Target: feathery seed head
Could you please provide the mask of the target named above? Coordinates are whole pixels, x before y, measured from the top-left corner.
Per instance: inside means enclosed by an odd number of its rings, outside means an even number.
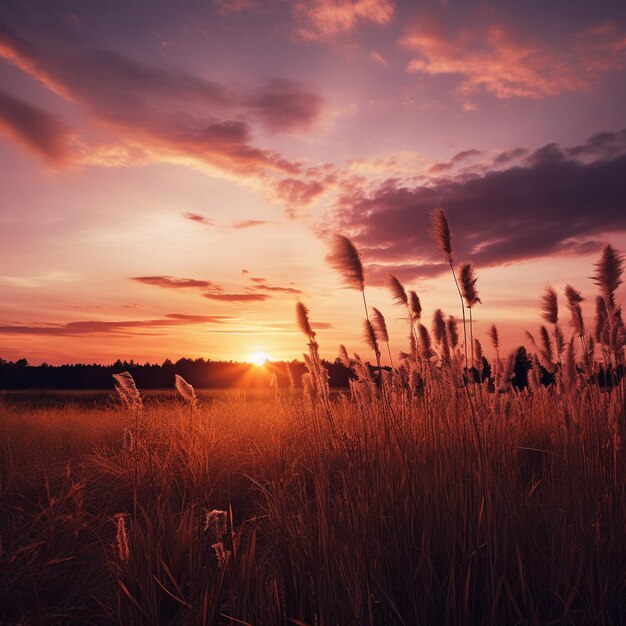
[[[418,328],[419,338],[419,345],[421,357],[428,360],[433,356],[431,338],[427,328],[423,325],[419,324]]]
[[[372,322],[375,333],[378,340],[388,343],[389,341],[389,336],[387,327],[385,319],[382,313],[376,308],[372,306]]]
[[[363,320],[364,339],[366,343],[374,352],[378,357],[380,354],[377,338],[372,323],[367,319]]]
[[[181,375],[175,374],[175,386],[177,390],[182,397],[187,402],[192,406],[196,405],[197,399],[193,386],[186,381]]]
[[[499,334],[497,328],[495,324],[492,324],[492,325],[488,331],[488,334],[490,338],[492,345],[496,351],[499,349]]]
[[[459,272],[459,279],[461,286],[462,294],[468,308],[472,308],[476,304],[481,303],[476,286],[477,278],[475,274],[473,266],[469,263],[465,263],[461,265]]]
[[[541,299],[542,318],[551,324],[556,324],[558,321],[558,296],[556,291],[552,286],[547,285]]]
[[[297,323],[300,329],[309,339],[313,340],[316,334],[313,330],[310,324],[309,319],[309,311],[307,307],[301,302],[297,302],[296,307],[296,315]]]
[[[351,367],[350,359],[346,348],[342,343],[339,347],[339,357],[344,367],[349,368]]]
[[[442,208],[435,208],[430,215],[430,234],[433,241],[437,247],[444,256],[448,262],[452,263],[451,235],[447,219]]]
[[[448,329],[448,335],[449,333],[451,347],[454,349],[458,346],[459,342],[458,320],[453,316],[449,316],[447,321]]]
[[[422,309],[420,300],[415,291],[411,290],[408,295],[409,307],[410,314],[413,321],[417,321],[421,319]]]
[[[614,296],[615,292],[621,283],[625,260],[623,255],[619,254],[616,249],[609,244],[603,248],[600,260],[595,263],[595,272],[593,277],[594,283],[600,287],[600,291],[606,302],[607,308],[611,309],[615,307],[615,300]]]
[[[340,235],[334,235],[331,245],[331,250],[326,259],[329,264],[337,271],[341,274],[343,281],[348,287],[363,291],[365,284],[364,271],[360,255],[353,242],[347,237]]]
[[[436,309],[433,316],[432,331],[435,338],[436,343],[439,344],[443,343],[447,339],[446,332],[446,327],[444,315],[443,311],[440,309]]]
[[[387,274],[386,279],[387,285],[392,295],[395,304],[403,306],[408,307],[408,299],[407,294],[404,287],[397,277],[391,274]]]

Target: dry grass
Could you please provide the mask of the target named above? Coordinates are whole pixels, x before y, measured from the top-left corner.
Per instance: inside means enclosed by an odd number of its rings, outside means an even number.
[[[197,407],[190,429],[188,407],[174,402],[146,408],[136,512],[133,516],[133,457],[122,441],[128,418],[124,411],[32,410],[2,406],[2,467],[0,617],[3,623],[235,624],[237,619],[249,624],[480,624],[619,623],[625,609],[626,518],[622,451],[616,441],[623,409],[617,392],[607,393],[590,384],[575,398],[562,398],[553,389],[497,395],[478,385],[468,394],[448,370],[431,369],[414,395],[410,383],[391,377],[385,397],[357,382],[351,394],[332,403],[332,428],[323,404],[285,392],[260,401],[234,396]],[[229,511],[228,532],[219,538],[203,530],[204,512],[215,509]],[[119,513],[127,514],[128,556],[122,559],[115,545]],[[232,555],[220,567],[214,546],[218,538]]]

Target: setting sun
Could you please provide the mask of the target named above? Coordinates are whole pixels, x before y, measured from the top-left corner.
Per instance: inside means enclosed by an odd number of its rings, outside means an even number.
[[[259,367],[264,365],[269,359],[268,355],[263,352],[256,352],[249,358],[250,362]]]

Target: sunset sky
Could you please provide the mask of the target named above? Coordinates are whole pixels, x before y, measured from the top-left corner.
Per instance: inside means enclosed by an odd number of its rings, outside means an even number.
[[[475,311],[479,339],[495,321],[510,348],[524,341],[523,331],[539,326],[539,296],[548,281],[561,291],[570,282],[588,296],[586,314],[593,316],[592,264],[605,242],[626,251],[626,2],[566,0],[477,1],[306,0],[54,1],[11,0],[0,4],[0,357],[36,363],[175,360],[183,356],[243,360],[260,351],[276,359],[299,357],[306,345],[293,320],[298,298],[310,308],[323,356],[334,359],[339,343],[366,356],[361,334],[362,301],[325,262],[330,232],[351,236],[363,254],[370,303],[386,314],[394,352],[407,349],[406,324],[384,287],[384,274],[391,271],[421,296],[428,327],[435,307],[459,316],[458,299],[449,272],[428,237],[428,212],[436,206],[444,207],[452,228],[455,259],[475,263],[482,302]]]

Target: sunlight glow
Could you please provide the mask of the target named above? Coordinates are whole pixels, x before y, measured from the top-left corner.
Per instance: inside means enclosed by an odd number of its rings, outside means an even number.
[[[249,361],[255,365],[260,367],[265,365],[269,358],[268,355],[263,352],[256,352],[250,357]]]

